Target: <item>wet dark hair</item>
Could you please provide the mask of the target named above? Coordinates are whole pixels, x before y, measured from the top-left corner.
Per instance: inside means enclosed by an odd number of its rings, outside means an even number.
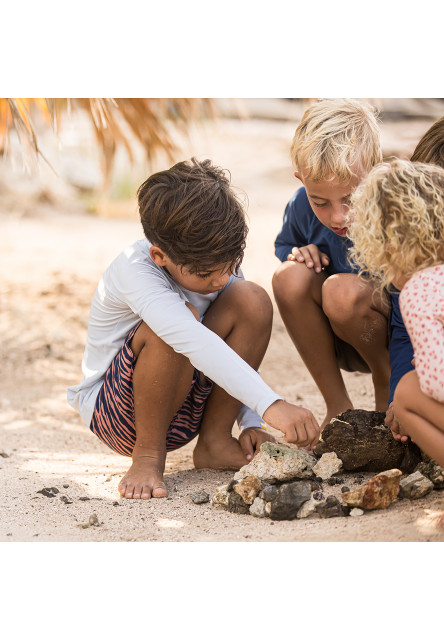
[[[432,164],[439,166],[444,169],[444,117],[443,117],[432,125],[426,132],[418,143],[411,158],[411,161]]]
[[[185,267],[192,273],[204,273],[222,265],[229,265],[231,269],[236,270],[242,262],[248,230],[243,204],[230,185],[230,180],[223,169],[214,165],[208,159],[201,162],[194,158],[190,160],[178,163],[169,169],[151,175],[140,187],[137,192],[140,216],[145,236],[154,245],[158,246],[178,266]]]

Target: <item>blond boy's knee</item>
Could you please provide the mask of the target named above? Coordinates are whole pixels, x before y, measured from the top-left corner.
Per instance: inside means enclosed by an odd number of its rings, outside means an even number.
[[[359,314],[360,305],[365,304],[367,295],[360,287],[356,276],[352,274],[334,274],[325,280],[322,287],[322,304],[324,313],[330,318],[335,318],[353,315]]]
[[[316,275],[313,270],[308,269],[305,264],[301,264],[291,261],[287,261],[278,266],[274,274],[272,280],[272,287],[275,298],[278,303],[283,304],[288,302],[293,304],[299,299],[305,297],[310,290],[313,280]]]

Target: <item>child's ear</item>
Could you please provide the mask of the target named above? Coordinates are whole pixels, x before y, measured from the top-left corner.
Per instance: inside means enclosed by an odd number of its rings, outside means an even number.
[[[298,179],[303,183],[303,180],[301,174],[297,171],[295,171],[294,174],[294,176]]]
[[[149,251],[151,259],[159,266],[165,266],[166,264],[166,254],[158,247],[154,245],[152,245]]]

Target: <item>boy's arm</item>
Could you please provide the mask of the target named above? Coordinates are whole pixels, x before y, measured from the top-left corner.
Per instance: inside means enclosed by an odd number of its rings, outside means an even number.
[[[310,242],[310,223],[314,216],[304,189],[300,189],[292,198],[287,205],[285,210],[282,228],[275,241],[275,254],[282,262],[291,261],[305,262],[305,265],[309,268],[314,268],[315,272],[320,272],[323,266],[329,266],[330,260],[328,255],[320,251],[316,245]]]
[[[275,254],[281,262],[285,262],[292,251],[293,247],[303,246],[307,244],[307,238],[303,231],[303,223],[305,215],[303,209],[300,205],[301,193],[298,191],[289,201],[285,209],[282,228],[275,240]]]

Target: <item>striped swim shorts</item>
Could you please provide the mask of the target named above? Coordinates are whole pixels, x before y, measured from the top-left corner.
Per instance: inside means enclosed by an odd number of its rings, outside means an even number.
[[[97,397],[90,427],[91,431],[103,442],[114,451],[125,456],[131,456],[136,439],[134,411],[133,386],[132,380],[136,359],[129,345],[141,322],[131,330],[121,348],[113,360],[105,375],[105,379]],[[206,401],[213,387],[213,383],[202,384],[199,373],[195,370],[190,390],[182,406],[175,415],[168,429],[166,440],[166,451],[172,451],[183,446],[197,436],[199,431]]]

